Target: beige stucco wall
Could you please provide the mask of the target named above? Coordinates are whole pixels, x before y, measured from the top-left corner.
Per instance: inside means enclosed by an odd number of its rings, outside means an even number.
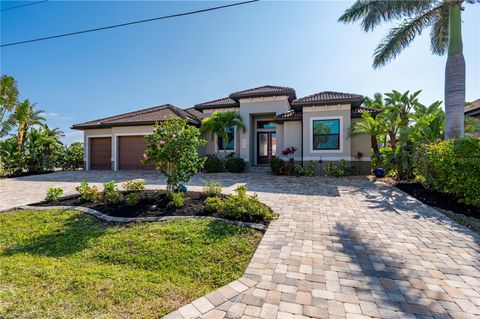
[[[250,165],[255,164],[255,149],[256,145],[255,126],[255,118],[262,116],[274,116],[286,112],[291,108],[287,97],[283,96],[278,97],[257,98],[245,99],[240,99],[240,114],[246,128],[245,132],[241,132],[240,137],[240,148],[239,153],[241,158],[242,158]],[[277,144],[279,137],[277,133]],[[280,143],[284,144],[281,140]]]
[[[302,149],[302,121],[286,121],[284,124],[284,132],[283,136],[284,136],[283,146],[286,147],[293,146],[298,147],[294,157],[296,161],[301,161]]]
[[[368,161],[370,160],[371,152],[371,145],[370,136],[368,135],[361,135],[359,136],[351,137],[351,152],[352,160],[355,160],[355,158],[360,151],[364,155],[358,160],[364,161]],[[352,123],[360,121],[362,119],[352,119]]]
[[[325,161],[331,160],[334,161],[342,159],[351,160],[351,139],[347,139],[351,118],[351,108],[349,104],[344,105],[335,105],[321,106],[303,107],[303,127],[304,141],[303,145],[304,153],[304,160],[319,160],[320,158]],[[315,119],[336,119],[336,118],[340,119],[340,150],[313,150],[313,140],[312,121]]]

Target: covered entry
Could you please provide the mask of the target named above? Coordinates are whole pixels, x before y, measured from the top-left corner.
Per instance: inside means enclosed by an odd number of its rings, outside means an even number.
[[[143,135],[138,135],[134,136],[119,136],[117,150],[118,148],[118,170],[154,170],[154,165],[152,164],[144,165],[140,162],[143,160],[143,155],[147,147],[147,144]]]
[[[98,137],[94,138],[90,138],[89,141],[90,166],[90,169],[95,170],[111,170],[111,154],[112,146],[111,137]]]

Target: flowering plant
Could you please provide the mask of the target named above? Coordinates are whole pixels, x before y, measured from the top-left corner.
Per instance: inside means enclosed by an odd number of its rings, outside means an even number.
[[[282,154],[283,156],[291,161],[293,161],[294,157],[294,153],[297,151],[297,147],[293,146],[289,146],[282,149]]]
[[[167,190],[170,191],[179,189],[181,185],[188,182],[192,176],[200,170],[203,166],[205,159],[200,157],[197,150],[199,146],[203,145],[207,142],[200,138],[200,130],[192,125],[188,125],[186,121],[178,117],[173,116],[170,120],[156,124],[152,134],[145,137],[147,144],[147,149],[143,155],[144,159],[144,163],[154,162],[156,169],[167,177]]]

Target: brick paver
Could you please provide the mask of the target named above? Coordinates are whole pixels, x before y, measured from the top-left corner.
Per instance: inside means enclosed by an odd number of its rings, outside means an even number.
[[[200,189],[206,180],[218,180],[226,187],[225,191],[230,192],[240,183],[246,183],[249,189],[259,194],[259,198],[279,214],[279,218],[271,223],[244,274],[241,278],[169,314],[166,318],[372,318],[480,318],[480,237],[427,206],[391,187],[360,180],[311,178],[277,177],[262,173],[240,174],[199,174],[189,183],[191,190]],[[62,172],[40,176],[0,180],[0,207],[5,208],[22,205],[42,199],[48,186],[62,186],[69,194],[80,181],[100,182],[111,179],[119,181],[135,178],[145,178],[150,188],[164,187],[164,180],[155,173]]]

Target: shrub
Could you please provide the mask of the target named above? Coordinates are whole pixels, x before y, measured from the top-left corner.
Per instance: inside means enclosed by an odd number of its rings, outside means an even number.
[[[270,161],[270,165],[271,171],[273,175],[281,175],[282,173],[283,167],[285,166],[285,162],[282,160],[276,157],[272,157]]]
[[[229,195],[225,201],[222,204],[218,205],[218,212],[220,216],[230,219],[252,222],[266,222],[271,220],[273,216],[269,208],[258,200],[257,195],[249,196],[246,193],[247,189],[244,185],[239,187],[236,189],[237,195]]]
[[[56,165],[64,170],[75,170],[83,167],[84,156],[84,152],[83,143],[76,142],[68,146],[62,146],[59,151],[57,155]]]
[[[197,127],[187,124],[187,122],[179,117],[173,116],[168,120],[155,125],[152,134],[145,137],[147,144],[147,148],[144,154],[144,163],[154,162],[157,170],[167,177],[167,190],[171,191],[179,188],[181,184],[186,184],[194,174],[196,174],[204,165],[205,159],[200,157],[197,149],[207,142],[200,138],[201,133]]]
[[[296,164],[294,167],[295,174],[297,177],[300,176],[304,175],[305,172],[304,167],[299,164]]]
[[[99,192],[98,188],[95,186],[91,186],[85,181],[80,183],[81,184],[75,188],[78,193],[80,194],[80,198],[85,201],[89,202],[93,202],[98,201],[100,193]]]
[[[210,173],[218,173],[223,171],[223,166],[222,162],[218,157],[214,156],[207,156],[204,164],[204,168],[205,172]]]
[[[176,208],[180,208],[184,206],[186,198],[185,193],[181,192],[170,192],[169,191],[168,196],[170,200],[169,205],[170,205]]]
[[[204,207],[205,211],[214,213],[218,213],[221,209],[223,206],[224,202],[221,198],[217,196],[212,196],[214,197],[208,197],[204,202]]]
[[[49,202],[53,201],[57,201],[63,194],[63,189],[61,188],[49,188],[46,195],[45,200]]]
[[[311,177],[315,175],[315,162],[313,161],[308,161],[305,167],[304,168],[304,175],[310,177]]]
[[[480,203],[479,187],[480,175],[480,139],[467,137],[463,139],[442,141],[437,143],[426,146],[424,150],[417,154],[415,162],[416,166],[417,178],[421,180],[426,187],[431,188],[443,193],[451,194],[459,198],[461,202],[479,207]]]
[[[130,180],[123,183],[122,186],[125,190],[137,192],[145,189],[145,181],[140,179],[136,179],[138,180]]]
[[[103,188],[102,201],[108,204],[116,204],[120,202],[122,200],[122,196],[118,190],[114,180],[111,181],[103,183]]]
[[[355,173],[355,166],[348,162],[344,160],[341,160],[337,163],[329,163],[325,165],[324,169],[327,175],[337,177],[346,176],[351,175]]]
[[[140,194],[137,192],[134,192],[130,193],[125,197],[127,205],[130,206],[134,206],[138,204],[140,200]]]
[[[208,182],[204,184],[203,190],[207,197],[211,197],[220,196],[220,195],[222,191],[222,185],[218,182],[212,181],[214,182]]]
[[[243,158],[238,158],[232,157],[234,158],[227,158],[226,161],[226,170],[232,173],[241,173],[245,170],[246,164]]]

